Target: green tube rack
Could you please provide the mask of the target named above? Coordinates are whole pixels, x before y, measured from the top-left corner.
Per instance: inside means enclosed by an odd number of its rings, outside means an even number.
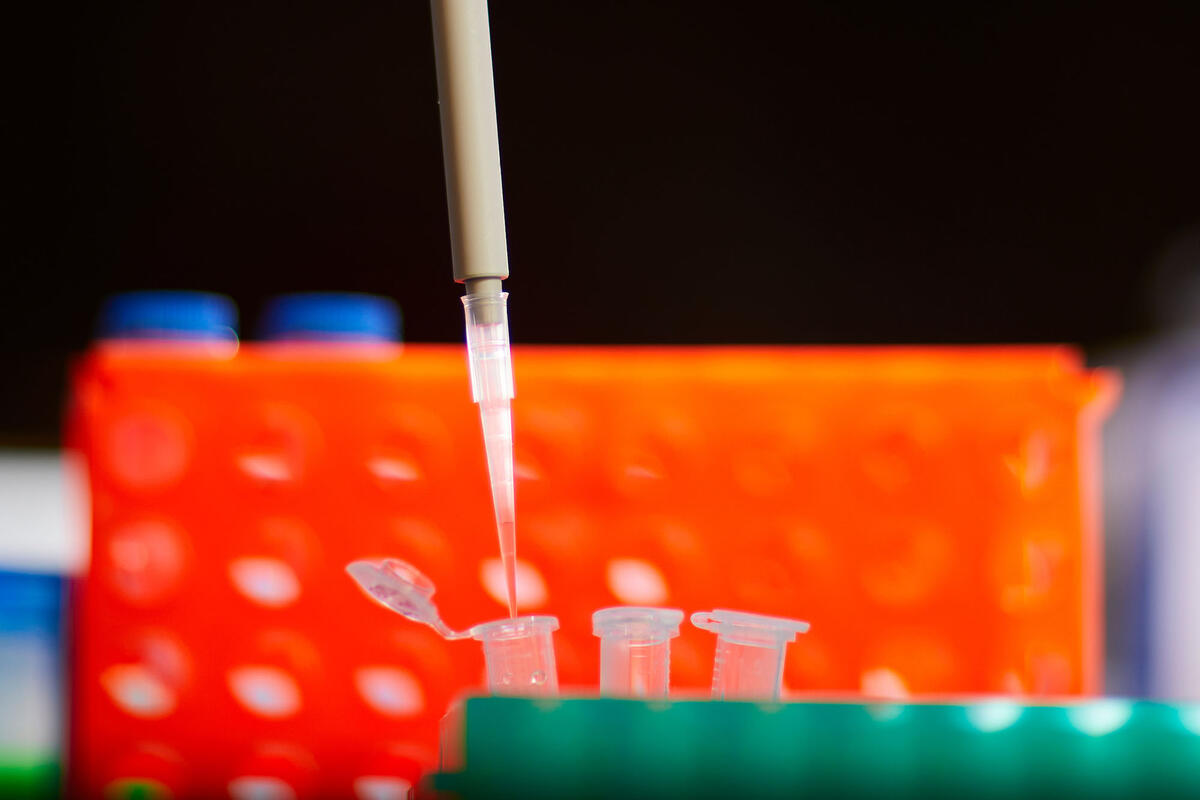
[[[443,762],[461,764],[461,769],[432,774],[418,795],[441,798],[520,797],[525,798],[822,797],[1157,797],[1200,798],[1200,708],[1108,698],[1053,705],[1024,705],[998,698],[962,703],[755,703],[688,701],[659,703],[608,699],[532,699],[482,697],[466,699],[459,723],[446,726],[462,738],[442,744],[455,752]]]

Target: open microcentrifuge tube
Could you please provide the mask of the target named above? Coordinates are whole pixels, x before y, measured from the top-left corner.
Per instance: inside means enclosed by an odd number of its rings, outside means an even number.
[[[367,595],[385,607],[415,622],[426,624],[447,640],[473,638],[483,643],[489,690],[497,694],[541,696],[558,694],[558,682],[552,633],[560,625],[554,616],[525,616],[478,624],[466,631],[455,631],[445,624],[432,600],[435,589],[432,581],[411,564],[398,559],[384,559],[377,561],[360,560],[347,565],[346,570]]]
[[[713,672],[712,695],[714,699],[731,700],[780,700],[784,657],[787,644],[794,641],[797,634],[806,632],[810,627],[809,622],[720,609],[709,612],[697,612],[691,615],[692,625],[718,634]]]
[[[612,607],[593,612],[593,633],[601,639],[600,666],[600,694],[607,696],[649,698],[665,698],[668,693],[670,640],[678,635],[684,612],[674,609],[639,607]]]
[[[495,694],[533,696],[552,696],[558,693],[558,679],[552,634],[559,626],[558,618],[551,616],[524,616],[475,625],[470,632],[471,636],[483,644],[489,691]]]

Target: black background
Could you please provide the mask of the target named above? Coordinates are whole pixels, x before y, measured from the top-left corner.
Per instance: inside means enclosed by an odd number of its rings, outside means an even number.
[[[491,16],[510,250],[514,342],[832,343],[1073,341],[1094,348],[1154,332],[1145,296],[1155,259],[1173,235],[1200,220],[1199,3],[1100,11],[1039,4],[878,4],[493,0]],[[372,3],[98,3],[78,8],[44,7],[4,26],[10,87],[5,126],[18,140],[10,147],[0,444],[54,442],[67,357],[86,346],[97,303],[109,292],[137,288],[206,288],[233,295],[249,332],[263,299],[282,290],[343,289],[388,293],[402,304],[408,341],[459,340],[463,319],[451,278],[429,12],[421,0]]]

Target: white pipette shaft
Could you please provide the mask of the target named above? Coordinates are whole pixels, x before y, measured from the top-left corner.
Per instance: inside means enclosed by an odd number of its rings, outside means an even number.
[[[505,279],[509,275],[488,11],[486,0],[431,0],[448,208],[455,281],[468,283],[468,292],[475,292],[475,279]]]

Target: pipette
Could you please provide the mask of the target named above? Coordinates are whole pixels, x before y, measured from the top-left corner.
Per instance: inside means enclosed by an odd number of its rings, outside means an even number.
[[[465,285],[466,338],[473,396],[480,409],[501,557],[505,570],[509,615],[517,616],[515,564],[516,560],[511,408],[514,393],[506,303],[501,281],[509,276],[487,5],[485,0],[431,0],[454,278]]]

